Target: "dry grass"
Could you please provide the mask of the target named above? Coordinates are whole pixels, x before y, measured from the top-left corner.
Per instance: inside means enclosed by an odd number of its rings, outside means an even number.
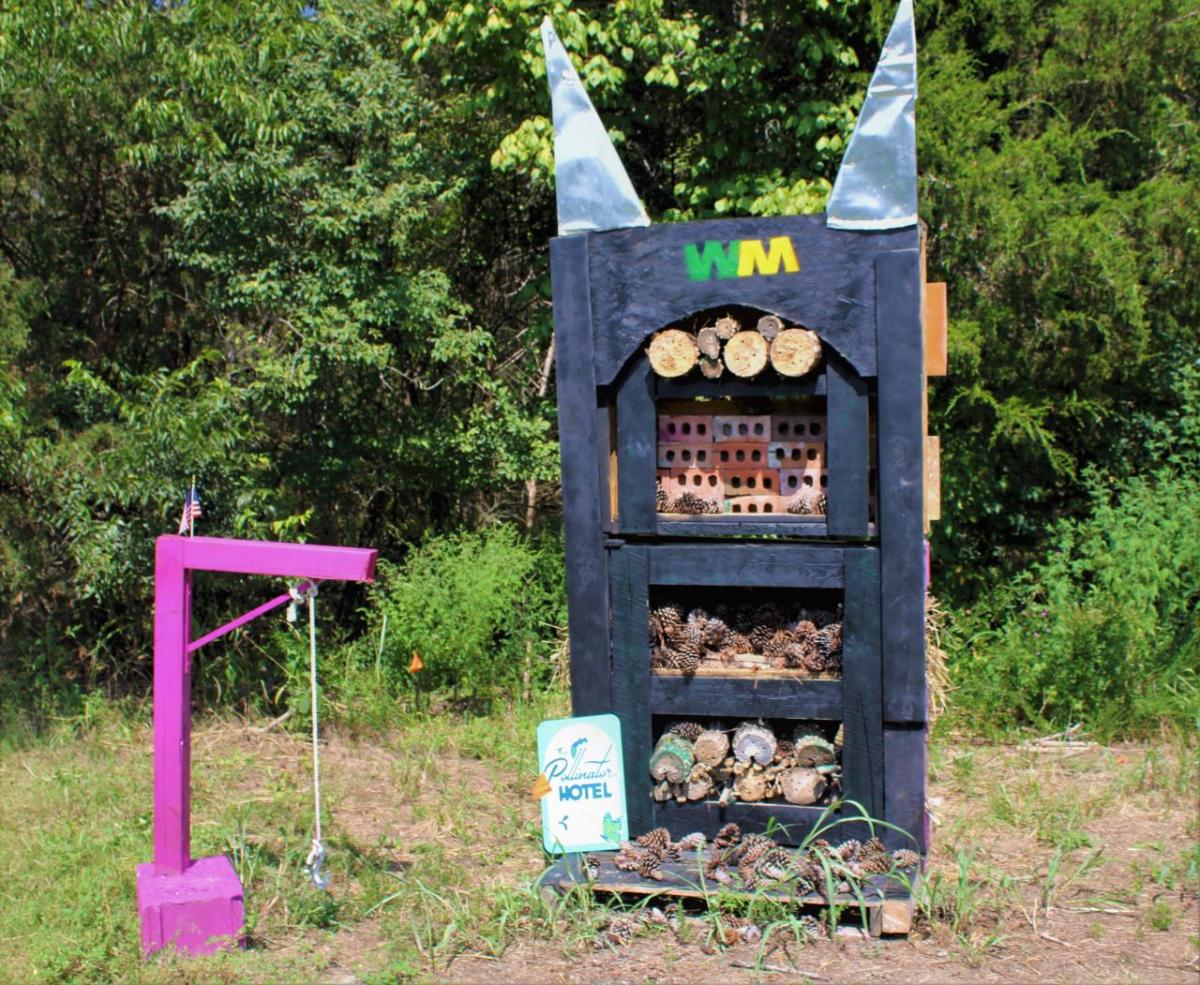
[[[206,721],[194,733],[194,840],[196,853],[231,853],[245,881],[251,947],[244,952],[204,960],[139,960],[132,866],[149,855],[150,743],[146,725],[118,716],[0,752],[0,894],[0,981],[486,981],[773,981],[765,966],[806,968],[819,981],[1196,981],[1200,825],[1196,808],[1196,749],[1179,742],[1051,752],[981,743],[945,742],[934,749],[931,794],[937,825],[921,923],[911,939],[884,942],[820,941],[768,954],[750,945],[704,954],[703,935],[652,930],[628,947],[597,951],[593,938],[606,913],[590,901],[571,899],[551,909],[527,886],[542,866],[534,804],[527,794],[534,772],[533,725],[554,710],[531,708],[489,718],[433,716],[369,738],[332,734],[324,751],[333,893],[321,894],[306,884],[301,868],[312,820],[304,737],[225,720]]]

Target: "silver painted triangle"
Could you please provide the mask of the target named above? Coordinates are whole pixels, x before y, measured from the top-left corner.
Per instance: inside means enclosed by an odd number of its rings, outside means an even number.
[[[558,224],[559,235],[565,235],[650,225],[650,221],[561,41],[548,16],[542,23],[541,30],[552,103]]]
[[[916,40],[912,0],[901,0],[833,187],[826,211],[828,227],[839,229],[880,230],[905,227],[917,222],[917,188],[915,111],[917,91]]]

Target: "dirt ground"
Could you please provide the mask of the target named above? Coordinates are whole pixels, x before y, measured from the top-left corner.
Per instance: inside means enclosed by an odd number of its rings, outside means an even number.
[[[683,936],[668,928],[650,927],[625,947],[596,946],[594,936],[565,933],[560,941],[519,935],[495,957],[491,946],[457,948],[414,977],[447,982],[659,983],[672,982],[1056,982],[1195,983],[1200,981],[1200,912],[1197,901],[1200,824],[1193,751],[1139,746],[1040,749],[966,743],[937,749],[931,771],[930,803],[936,817],[929,869],[930,901],[908,938],[816,940],[774,948],[745,944],[708,954],[704,946],[706,924],[697,919]],[[385,836],[407,845],[445,835],[445,818],[404,805],[381,811],[395,785],[388,779],[391,761],[387,752],[334,742],[328,753],[332,774],[354,778],[339,791],[336,818],[366,842]],[[322,981],[355,982],[368,973],[382,931],[369,919],[323,939],[318,949],[326,963]],[[474,760],[442,761],[441,797],[458,789],[487,789],[496,799],[519,798],[521,821],[536,821],[522,775],[501,776]],[[515,884],[534,876],[542,863],[529,845],[477,872],[480,888]],[[462,841],[452,854],[466,858],[475,851]]]

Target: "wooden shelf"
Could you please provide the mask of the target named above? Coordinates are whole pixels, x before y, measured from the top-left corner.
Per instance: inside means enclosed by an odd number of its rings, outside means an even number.
[[[749,671],[684,675],[678,672],[654,672],[650,675],[650,710],[652,714],[673,715],[697,715],[787,718],[838,721],[844,720],[842,680],[825,680],[800,677],[790,671]]]

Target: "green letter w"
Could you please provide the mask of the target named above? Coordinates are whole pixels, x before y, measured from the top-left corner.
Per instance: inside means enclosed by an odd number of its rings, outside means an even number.
[[[698,244],[687,244],[684,248],[685,259],[690,280],[710,280],[714,272],[719,279],[729,278],[737,276],[739,262],[740,242],[736,241],[732,242],[727,249],[718,241],[707,241],[702,244],[702,252]]]

